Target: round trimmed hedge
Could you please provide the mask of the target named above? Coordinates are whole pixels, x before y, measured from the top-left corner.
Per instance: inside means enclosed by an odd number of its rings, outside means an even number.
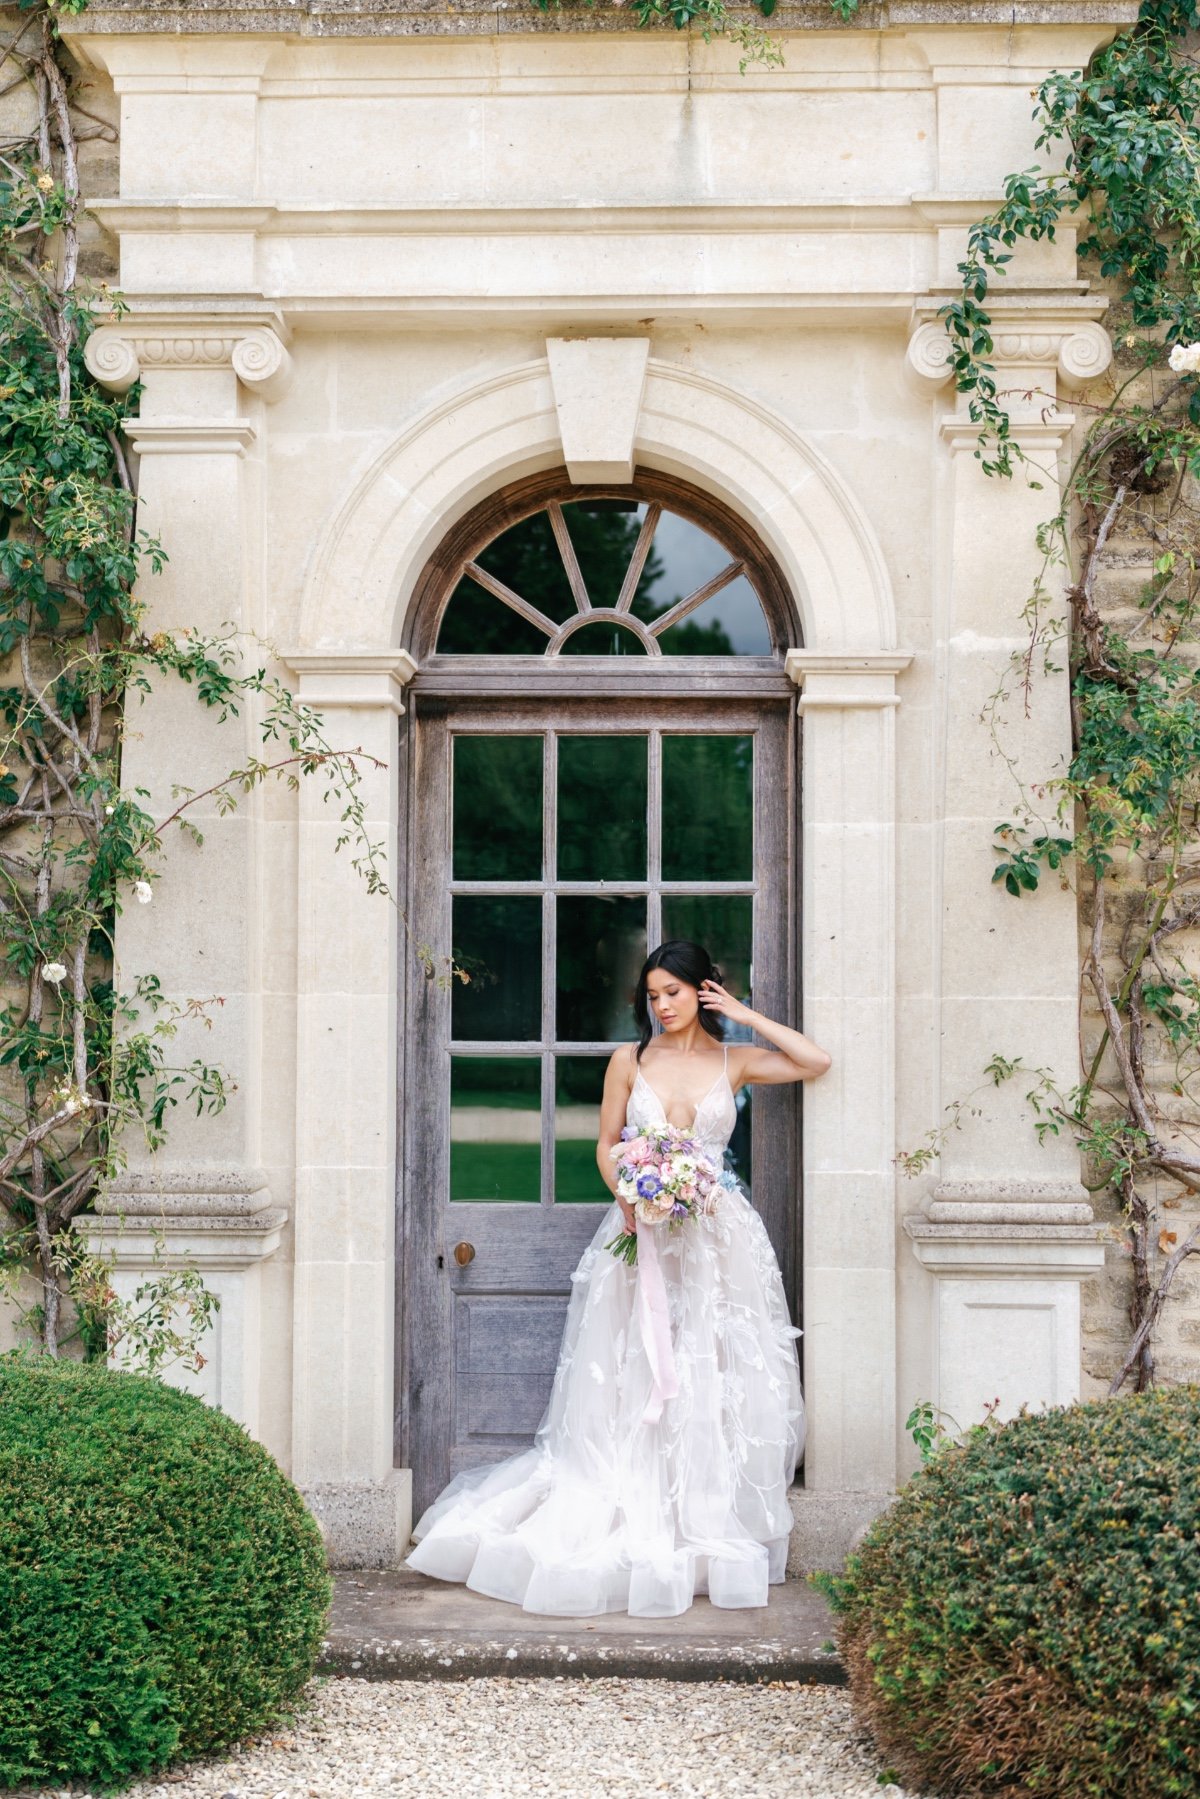
[[[270,1724],[312,1675],[331,1592],[321,1534],[295,1489],[267,1452],[228,1417],[153,1379],[90,1365],[0,1359],[0,1786],[72,1779],[112,1788],[178,1757],[215,1751]]]
[[[1025,1415],[942,1448],[911,1480],[828,1589],[840,1615],[839,1644],[856,1710],[906,1784],[943,1795],[1019,1795],[1026,1799],[1193,1799],[1200,1790],[1200,1387],[1187,1386]]]

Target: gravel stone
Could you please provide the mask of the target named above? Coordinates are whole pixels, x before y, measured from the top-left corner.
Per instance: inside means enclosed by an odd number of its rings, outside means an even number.
[[[218,1760],[197,1762],[127,1789],[126,1799],[369,1799],[386,1793],[428,1799],[641,1799],[659,1793],[694,1799],[909,1799],[898,1784],[882,1784],[880,1755],[853,1725],[845,1689],[790,1681],[762,1683],[558,1678],[543,1679],[470,1678],[457,1681],[376,1682],[349,1678],[318,1679],[310,1685],[295,1721]],[[38,1789],[39,1798],[81,1799],[85,1788]]]

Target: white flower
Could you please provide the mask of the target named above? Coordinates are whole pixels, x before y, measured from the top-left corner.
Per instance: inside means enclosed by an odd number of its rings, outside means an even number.
[[[58,962],[51,962],[44,965],[42,971],[43,979],[56,987],[65,979],[68,972],[66,966]]]
[[[1188,345],[1177,344],[1172,347],[1169,357],[1169,365],[1172,371],[1179,373],[1193,373],[1200,372],[1200,341]]]
[[[133,892],[136,899],[140,904],[150,904],[152,897],[152,888],[146,880],[138,880],[133,885]]]
[[[115,808],[110,804],[105,806],[104,810],[106,816],[110,817],[113,816]]]

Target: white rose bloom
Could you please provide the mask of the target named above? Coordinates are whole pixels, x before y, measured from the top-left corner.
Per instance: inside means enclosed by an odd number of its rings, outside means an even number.
[[[44,980],[56,986],[65,979],[68,972],[66,966],[58,962],[51,962],[43,965],[42,974]]]
[[[1190,344],[1177,344],[1172,347],[1169,357],[1169,365],[1172,371],[1179,373],[1194,373],[1200,371],[1200,342]]]
[[[152,897],[152,888],[146,880],[137,880],[133,886],[133,892],[137,901],[142,904],[150,904]]]

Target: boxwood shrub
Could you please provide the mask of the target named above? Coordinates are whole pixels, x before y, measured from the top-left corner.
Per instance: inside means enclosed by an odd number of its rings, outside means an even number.
[[[839,1644],[857,1712],[906,1784],[941,1795],[1022,1795],[1022,1799],[1193,1799],[1200,1790],[1200,1387],[1187,1386],[1027,1415],[940,1449],[872,1528],[843,1575],[826,1584],[839,1615]]]
[[[109,1790],[174,1758],[217,1750],[271,1723],[313,1672],[331,1588],[320,1533],[295,1489],[266,1451],[226,1416],[155,1380],[98,1367],[10,1358],[0,1360],[0,1786],[77,1779]]]

